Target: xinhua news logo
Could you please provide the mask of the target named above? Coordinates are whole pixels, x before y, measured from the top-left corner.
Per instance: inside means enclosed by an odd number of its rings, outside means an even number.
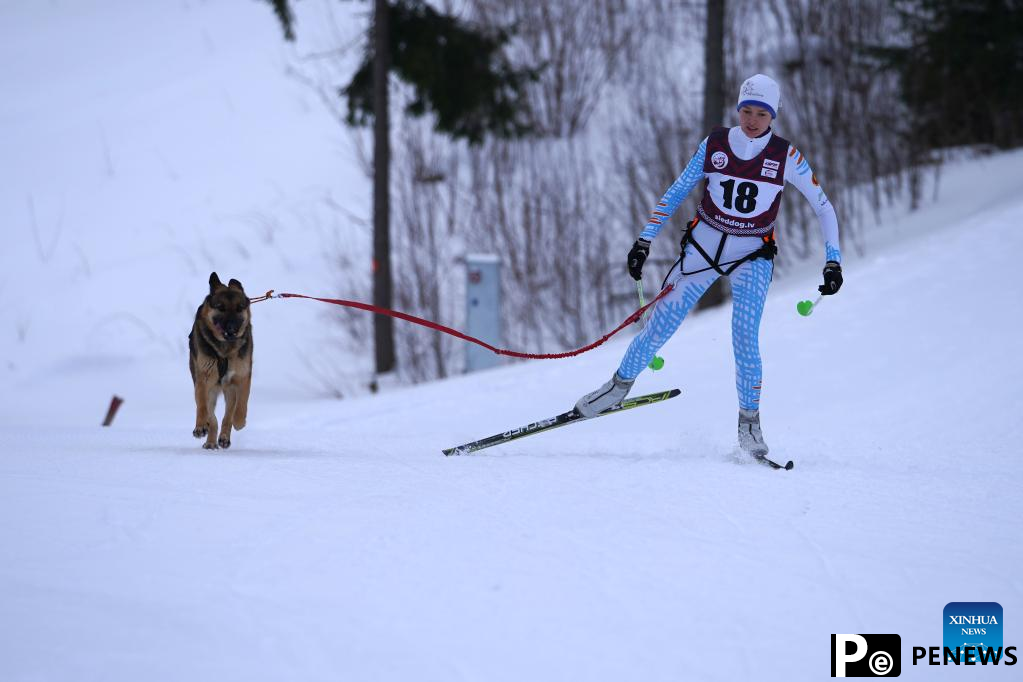
[[[968,662],[976,662],[977,652],[985,652],[990,649],[997,653],[1000,659],[1003,646],[1003,608],[996,602],[952,602],[945,606],[943,612],[943,648],[948,652],[954,652],[958,647]],[[946,652],[946,663],[950,657]]]
[[[898,677],[901,672],[901,637],[897,634],[831,634],[831,643],[832,677]]]
[[[943,612],[943,647],[913,647],[913,665],[954,665],[958,666],[993,665],[1013,666],[1017,663],[1016,646],[1004,646],[1003,629],[1003,609],[997,602],[953,602],[946,605]]]

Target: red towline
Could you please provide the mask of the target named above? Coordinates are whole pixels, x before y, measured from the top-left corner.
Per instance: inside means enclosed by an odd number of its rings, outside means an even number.
[[[631,314],[616,328],[591,344],[568,352],[543,354],[525,353],[496,347],[486,342],[444,325],[405,313],[384,308],[361,302],[342,299],[323,298],[292,293],[275,294],[272,289],[264,295],[249,300],[254,303],[275,298],[299,298],[319,301],[325,303],[364,310],[375,314],[384,315],[416,324],[448,334],[483,347],[499,355],[528,359],[561,359],[576,356],[596,348],[629,325],[639,320],[642,314],[673,289],[673,285],[667,285],[654,299]]]

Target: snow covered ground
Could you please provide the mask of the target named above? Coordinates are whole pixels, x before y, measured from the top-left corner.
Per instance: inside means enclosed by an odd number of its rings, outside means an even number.
[[[847,254],[846,286],[807,319],[795,314],[795,302],[816,290],[818,263],[778,280],[771,291],[763,325],[765,435],[778,457],[797,461],[791,473],[740,463],[734,455],[735,403],[727,308],[692,317],[662,352],[667,367],[641,376],[635,392],[680,386],[684,395],[668,403],[562,429],[466,457],[445,459],[439,450],[562,411],[609,376],[625,348],[627,337],[574,360],[528,363],[356,400],[315,400],[288,385],[300,380],[294,351],[330,353],[324,345],[299,344],[322,323],[320,303],[276,300],[255,306],[256,369],[249,423],[229,451],[206,452],[191,437],[193,410],[184,339],[211,265],[248,283],[333,295],[324,265],[297,267],[314,259],[316,240],[258,247],[225,266],[201,242],[229,243],[253,228],[245,221],[214,221],[221,209],[188,211],[176,202],[196,189],[157,193],[170,228],[161,231],[143,202],[122,214],[115,200],[167,180],[131,180],[127,169],[102,182],[102,170],[4,172],[4,231],[15,236],[3,257],[0,429],[0,680],[814,680],[830,677],[830,633],[900,633],[903,643],[903,677],[917,679],[1016,678],[1014,669],[913,668],[910,646],[941,646],[943,606],[950,601],[998,601],[1005,609],[1005,644],[1019,645],[1023,604],[1019,443],[1023,441],[1017,260],[1023,249],[1023,199],[1019,193],[1023,154],[1016,152],[955,165],[945,172],[940,198],[913,215],[889,215],[871,239],[868,257]],[[168,3],[162,26],[181,16],[225,27],[227,7],[274,52],[277,28],[261,3]],[[49,124],[7,102],[0,118],[22,126],[10,145],[28,160],[27,139],[45,137]],[[305,132],[291,141],[312,155],[317,134],[338,136],[310,107]],[[274,214],[276,204],[240,192],[231,200],[211,191],[210,201]],[[325,171],[294,176],[281,198],[327,180],[337,158],[324,156]],[[262,75],[286,103],[302,91],[269,65]],[[115,391],[127,400],[112,429],[96,426]],[[232,143],[240,172],[259,175],[259,163]],[[61,206],[53,197],[67,190],[64,233],[49,232]],[[25,222],[26,191],[35,196],[38,230]],[[111,146],[123,139],[121,121],[106,129]],[[216,58],[253,59],[241,46]],[[2,3],[0,20],[20,11],[20,3]],[[96,193],[110,192],[109,221]],[[190,219],[207,220],[185,239]],[[150,222],[130,227],[134,209]],[[126,155],[146,147],[125,140]]]
[[[0,321],[0,382],[26,383],[55,370],[74,375],[90,366],[107,366],[179,356],[211,270],[240,280],[250,289],[337,291],[336,262],[341,254],[368,264],[369,235],[365,220],[370,193],[349,134],[329,115],[315,91],[287,73],[311,48],[287,46],[269,4],[252,0],[168,0],[140,3],[130,0],[56,0],[34,3],[0,0],[0,60],[18,67],[0,70],[0,159],[0,218],[5,244],[0,256],[0,294],[6,302]],[[279,355],[278,365],[303,385],[297,392],[282,380],[274,387],[292,395],[308,395],[319,386],[306,365],[312,351],[337,335],[320,310],[293,310],[288,329],[260,334],[261,349]],[[316,36],[312,20],[329,0],[299,4],[301,36]],[[36,408],[26,405],[15,416],[31,420]],[[130,389],[102,385],[98,393]],[[340,27],[357,33],[358,22]]]

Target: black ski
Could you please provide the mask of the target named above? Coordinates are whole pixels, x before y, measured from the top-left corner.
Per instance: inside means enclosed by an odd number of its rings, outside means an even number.
[[[794,462],[790,460],[785,464],[783,465],[768,458],[762,455],[753,455],[754,459],[758,462],[777,470],[778,469],[790,470],[794,468]]]
[[[517,439],[577,422],[587,420],[574,409],[550,418],[531,423],[519,428],[443,450],[443,454],[447,456],[468,454],[492,446],[506,443]],[[663,401],[680,395],[681,389],[672,390],[649,394],[626,399],[621,405],[610,408],[598,414],[596,418]]]

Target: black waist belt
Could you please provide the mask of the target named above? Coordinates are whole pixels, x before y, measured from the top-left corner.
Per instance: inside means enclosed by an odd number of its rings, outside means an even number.
[[[759,258],[772,260],[778,251],[773,236],[773,230],[762,238],[764,242],[763,246],[740,259],[726,263],[719,262],[729,235],[723,231],[715,254],[712,258],[691,235],[699,221],[698,217],[689,223],[681,243],[681,254],[679,260],[680,272],[685,275],[696,274],[710,270],[714,270],[724,276],[730,275],[737,268],[744,263]],[[708,267],[688,273],[682,271],[682,263],[684,259],[686,246],[690,242],[708,264]]]

